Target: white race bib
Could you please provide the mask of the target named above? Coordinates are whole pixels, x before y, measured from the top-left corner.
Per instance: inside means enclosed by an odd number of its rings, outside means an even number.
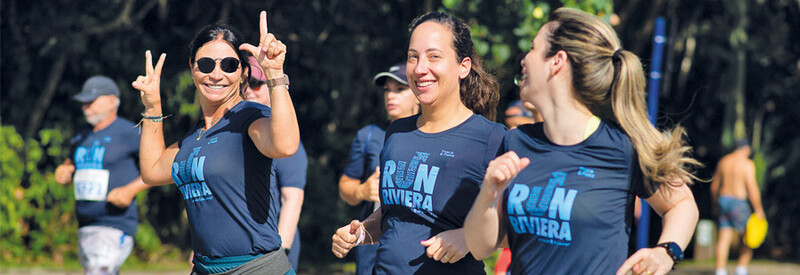
[[[75,172],[73,180],[74,184],[74,192],[76,200],[103,201],[106,201],[109,181],[109,171],[102,169],[80,169]]]

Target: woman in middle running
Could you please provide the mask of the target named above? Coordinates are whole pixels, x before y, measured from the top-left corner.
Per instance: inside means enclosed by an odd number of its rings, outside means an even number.
[[[506,131],[502,125],[492,122],[499,97],[498,86],[494,78],[484,71],[473,48],[469,30],[461,20],[440,12],[431,12],[416,18],[411,24],[406,73],[412,90],[421,104],[421,114],[393,122],[387,129],[385,143],[381,156],[380,196],[382,207],[365,221],[354,221],[338,230],[333,237],[332,251],[338,257],[344,257],[355,245],[379,243],[374,274],[399,274],[484,273],[483,263],[469,255],[463,231],[464,220],[479,191],[481,182],[488,163],[495,157],[502,138]]]

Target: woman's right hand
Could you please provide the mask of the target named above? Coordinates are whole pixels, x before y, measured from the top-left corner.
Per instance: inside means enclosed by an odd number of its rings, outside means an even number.
[[[166,56],[163,52],[154,68],[151,53],[148,49],[146,52],[146,76],[138,76],[137,80],[132,83],[132,86],[139,91],[146,111],[154,107],[160,107],[161,102],[160,95],[160,80],[161,72]],[[160,114],[146,114],[149,115],[162,115]]]
[[[350,224],[340,228],[335,233],[332,238],[332,251],[335,256],[339,258],[342,258],[347,255],[352,248],[356,246],[356,243],[360,234],[364,230],[361,222],[357,220],[353,220]]]
[[[490,188],[486,191],[491,191],[490,194],[495,198],[499,195],[518,174],[522,170],[530,164],[530,160],[527,158],[519,158],[515,152],[509,151],[491,161],[489,164],[482,184],[483,188]]]

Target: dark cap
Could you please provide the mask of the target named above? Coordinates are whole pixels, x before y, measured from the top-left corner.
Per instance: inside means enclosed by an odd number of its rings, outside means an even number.
[[[749,146],[749,143],[747,139],[742,138],[735,140],[735,145],[737,149],[740,148],[747,146]]]
[[[119,97],[119,92],[118,88],[116,84],[111,78],[104,76],[97,75],[91,77],[84,82],[83,87],[81,92],[72,98],[80,102],[85,103],[93,101],[98,97],[102,95],[113,95]]]
[[[389,77],[395,80],[404,85],[408,86],[408,81],[406,75],[406,67],[405,63],[401,63],[390,67],[388,71],[379,73],[373,78],[373,81],[376,85],[381,86],[385,85],[386,77]]]

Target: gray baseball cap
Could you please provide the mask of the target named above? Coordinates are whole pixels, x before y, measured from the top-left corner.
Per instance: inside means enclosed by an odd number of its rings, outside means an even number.
[[[113,95],[119,97],[119,90],[115,82],[110,78],[105,76],[97,75],[91,77],[84,82],[81,92],[72,98],[78,101],[84,103],[92,102],[98,97],[102,95]]]

